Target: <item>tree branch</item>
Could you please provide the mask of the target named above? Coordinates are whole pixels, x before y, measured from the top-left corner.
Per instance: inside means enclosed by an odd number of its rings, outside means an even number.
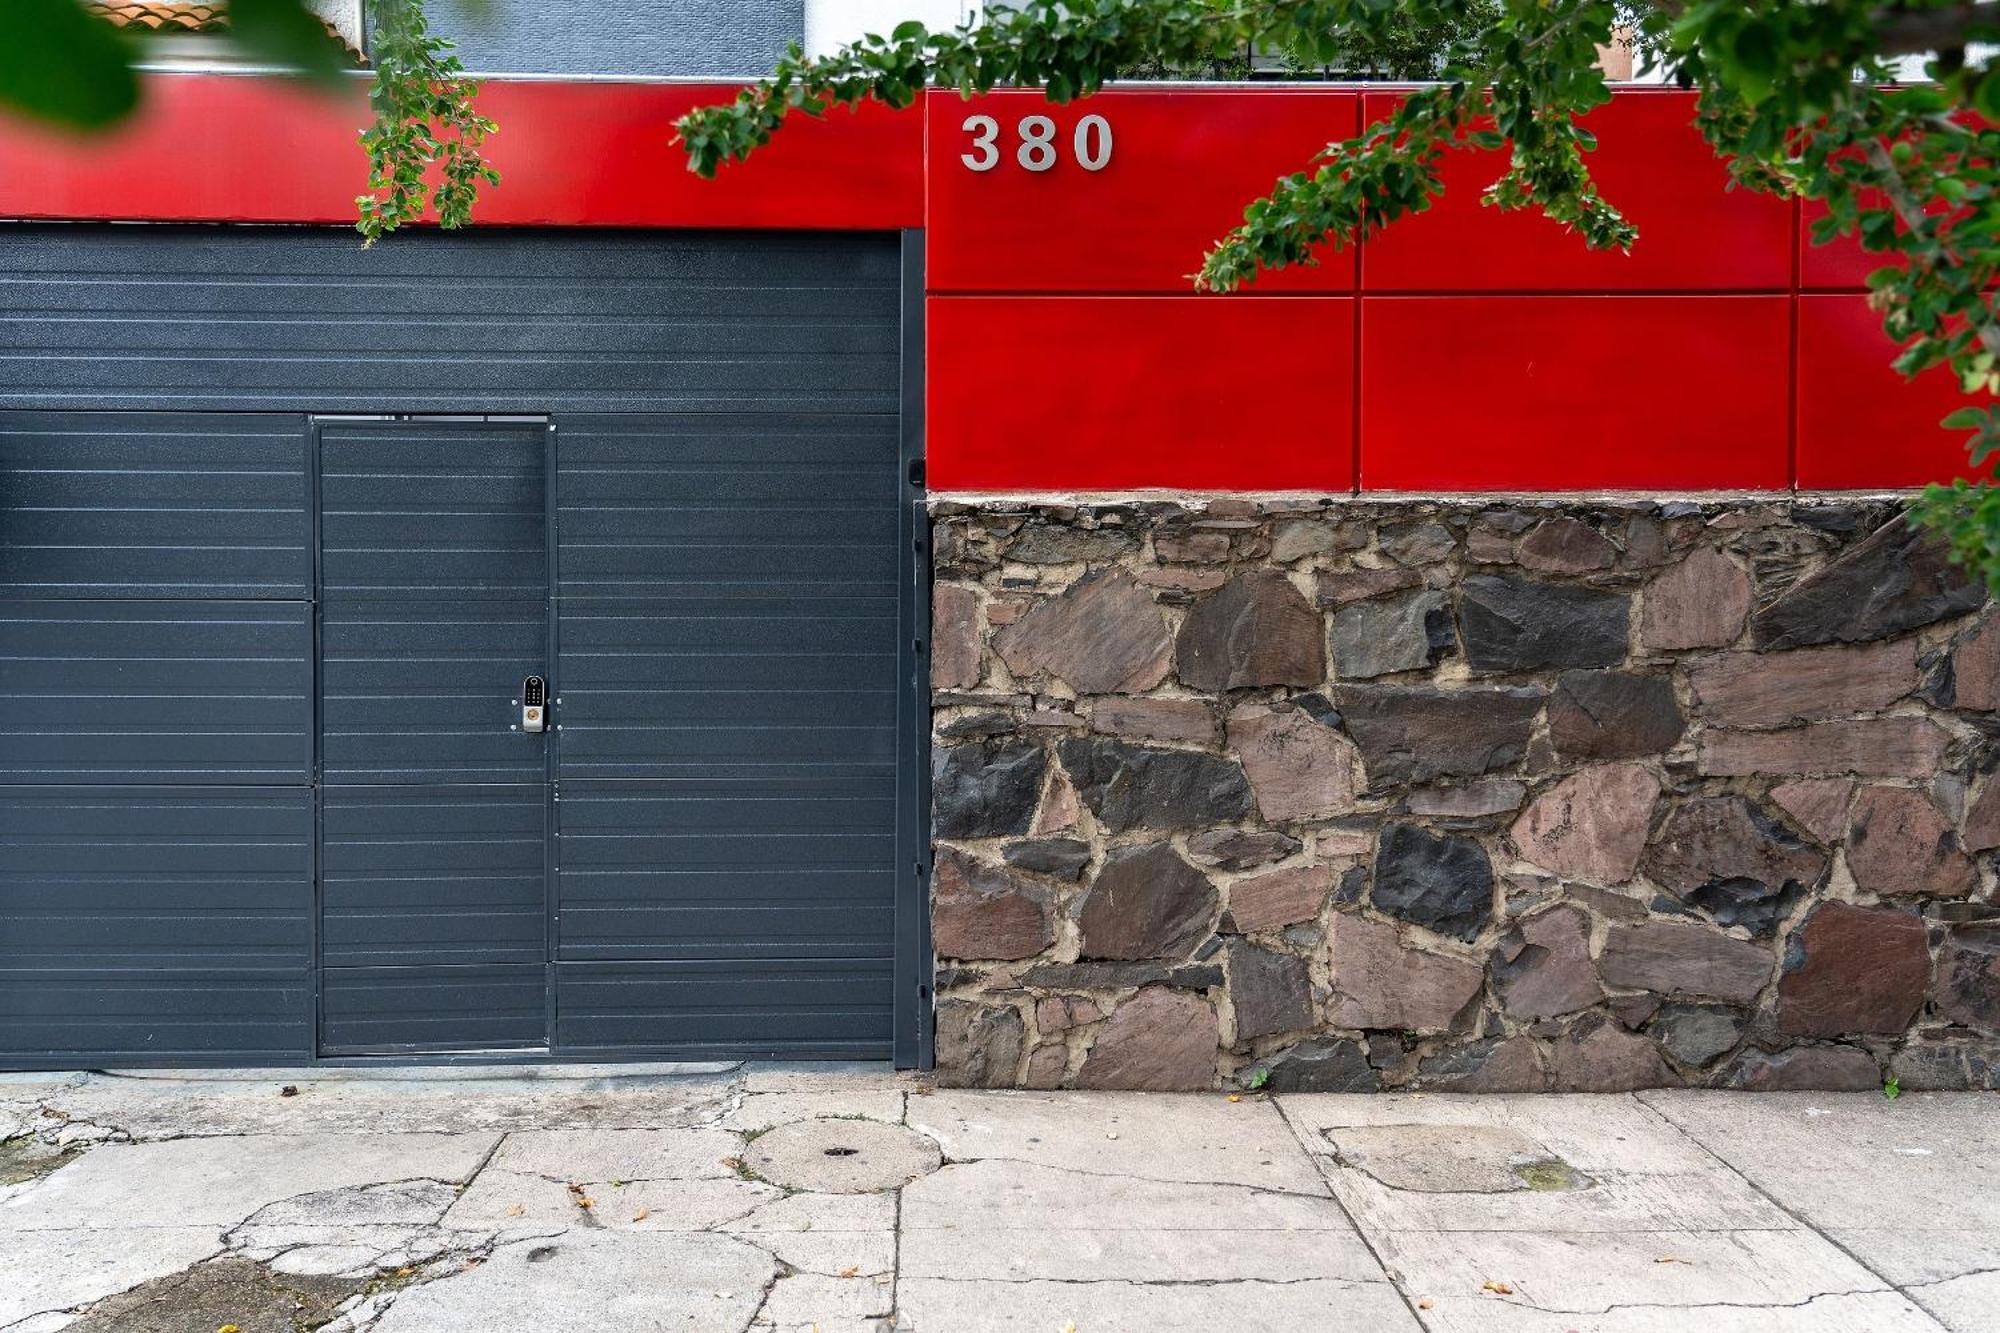
[[[1934,221],[1907,187],[1886,146],[1878,139],[1870,139],[1863,149],[1865,157],[1876,178],[1876,183],[1904,226],[1914,232],[1922,231]],[[1977,322],[1975,331],[1981,346],[1988,352],[2000,357],[2000,323],[1996,323],[1990,316]]]

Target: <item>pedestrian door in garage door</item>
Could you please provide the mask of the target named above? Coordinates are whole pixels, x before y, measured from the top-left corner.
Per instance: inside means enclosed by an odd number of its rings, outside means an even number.
[[[320,1049],[327,1055],[546,1047],[554,999],[549,965],[552,800],[546,686],[554,659],[548,493],[552,429],[547,420],[318,419],[313,423],[319,504],[320,768]],[[528,704],[524,686],[544,696]]]

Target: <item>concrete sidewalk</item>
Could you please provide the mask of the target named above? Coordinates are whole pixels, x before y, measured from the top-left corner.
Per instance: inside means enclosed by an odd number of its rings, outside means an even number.
[[[1663,1093],[1564,1097],[1244,1096],[931,1091],[919,1079],[864,1068],[754,1067],[361,1077],[306,1071],[183,1077],[0,1075],[0,1330],[281,1333],[313,1327],[403,1333],[896,1328],[922,1333],[1399,1330],[2000,1330],[2000,1095]]]

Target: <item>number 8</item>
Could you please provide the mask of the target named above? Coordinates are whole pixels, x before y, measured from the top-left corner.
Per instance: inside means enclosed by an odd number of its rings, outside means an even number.
[[[1056,127],[1049,117],[1037,115],[1021,119],[1018,127],[1022,141],[1017,153],[1017,160],[1023,168],[1032,172],[1046,172],[1056,164],[1057,151],[1053,143]]]

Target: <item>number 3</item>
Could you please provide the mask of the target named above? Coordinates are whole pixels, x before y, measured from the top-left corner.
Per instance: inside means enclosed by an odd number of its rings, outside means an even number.
[[[995,167],[1000,162],[1000,152],[997,146],[999,127],[995,118],[983,115],[973,115],[964,120],[961,129],[973,135],[972,146],[978,153],[961,153],[961,161],[969,169],[976,172],[985,172]]]

